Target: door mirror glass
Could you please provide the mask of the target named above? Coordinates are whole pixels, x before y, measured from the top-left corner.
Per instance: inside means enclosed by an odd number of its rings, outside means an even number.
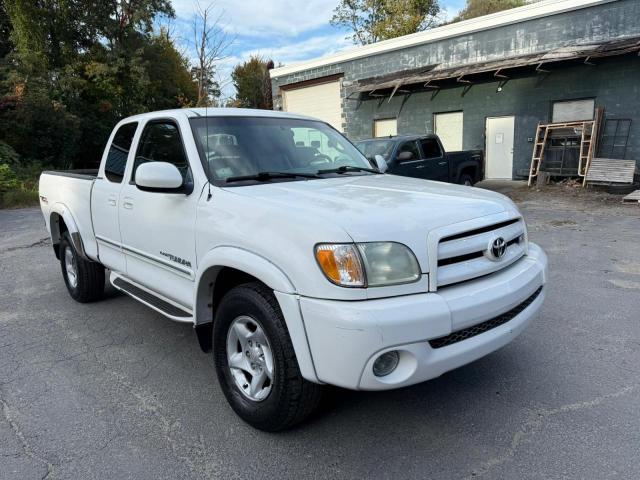
[[[409,151],[403,151],[398,154],[398,161],[403,162],[409,161],[414,159],[414,155],[413,152]]]
[[[374,160],[375,166],[381,173],[385,173],[388,169],[388,165],[385,159],[382,155],[375,155]]]
[[[183,193],[183,179],[181,174],[177,167],[170,163],[157,161],[140,164],[136,170],[135,179],[136,186],[140,189],[144,191],[171,193]]]

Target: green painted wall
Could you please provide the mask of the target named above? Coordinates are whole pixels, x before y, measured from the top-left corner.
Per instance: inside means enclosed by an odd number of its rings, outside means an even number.
[[[595,98],[596,106],[605,107],[605,118],[633,118],[626,158],[640,160],[640,57],[633,55],[614,59],[600,60],[598,66],[580,65],[569,67],[556,67],[550,74],[534,74],[528,77],[510,80],[499,93],[495,82],[473,85],[466,95],[462,96],[463,88],[443,89],[434,96],[431,92],[417,93],[407,98],[400,96],[394,97],[391,102],[371,100],[349,106],[350,116],[346,131],[347,135],[354,140],[371,137],[373,120],[377,118],[398,117],[398,133],[412,133],[433,132],[433,113],[460,110],[464,112],[463,149],[484,149],[485,117],[514,115],[515,119],[514,162],[514,176],[527,175],[533,146],[527,139],[534,137],[537,123],[551,120],[552,101],[586,98]]]

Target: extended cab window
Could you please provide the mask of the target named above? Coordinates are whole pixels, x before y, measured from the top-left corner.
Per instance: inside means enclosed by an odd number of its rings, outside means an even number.
[[[110,146],[105,165],[105,175],[108,180],[115,183],[121,183],[123,178],[129,151],[138,125],[137,122],[125,124],[119,127]]]
[[[420,156],[417,145],[416,141],[410,141],[403,143],[400,147],[398,151],[398,158],[402,161],[408,161],[419,160]],[[409,154],[406,153],[401,157],[402,152],[408,152]]]
[[[440,146],[435,138],[427,138],[420,141],[423,154],[423,158],[428,159],[437,158],[442,157],[442,152]]]
[[[132,176],[132,181],[135,181],[135,174],[137,169],[141,164],[154,161],[171,163],[176,166],[182,175],[183,180],[187,181],[190,177],[189,163],[183,146],[179,130],[176,124],[170,121],[154,121],[146,125],[140,139],[135,159]]]

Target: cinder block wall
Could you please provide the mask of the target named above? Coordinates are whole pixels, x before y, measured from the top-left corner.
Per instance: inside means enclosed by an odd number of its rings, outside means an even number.
[[[433,131],[433,113],[464,110],[463,149],[484,148],[485,116],[515,115],[514,176],[523,176],[529,167],[532,146],[526,140],[533,136],[538,121],[549,121],[552,101],[595,97],[597,105],[605,107],[607,116],[633,118],[632,129],[626,156],[640,161],[640,57],[630,56],[598,61],[598,66],[581,65],[568,67],[550,66],[551,73],[511,80],[500,93],[496,92],[497,82],[474,85],[464,97],[461,88],[442,89],[434,98],[430,92],[394,97],[391,102],[374,100],[359,102],[352,100],[356,80],[433,64],[452,66],[549,50],[569,44],[611,40],[627,36],[640,35],[640,0],[620,0],[613,2],[440,41],[308,70],[273,79],[274,108],[281,109],[280,86],[339,73],[343,73],[342,94],[343,104],[342,111],[344,132],[353,140],[371,137],[373,119],[398,116],[398,133],[419,133]]]

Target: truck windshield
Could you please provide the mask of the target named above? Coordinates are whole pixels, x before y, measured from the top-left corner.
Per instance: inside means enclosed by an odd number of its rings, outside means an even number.
[[[363,154],[366,158],[371,159],[375,158],[376,155],[381,155],[388,161],[393,150],[394,142],[393,140],[383,139],[378,140],[371,140],[356,142],[356,146]]]
[[[372,173],[359,169],[371,169],[371,164],[353,145],[334,129],[321,121],[268,117],[224,117],[192,118],[190,122],[205,171],[210,175],[210,181],[218,185],[227,184],[226,180],[231,177],[237,184],[237,179],[246,177],[249,182],[267,181],[277,179],[291,181],[325,177],[329,175],[343,175],[347,171],[354,175],[368,175]],[[310,175],[260,175],[264,172],[273,172]],[[349,167],[341,171],[337,171],[341,167]]]

